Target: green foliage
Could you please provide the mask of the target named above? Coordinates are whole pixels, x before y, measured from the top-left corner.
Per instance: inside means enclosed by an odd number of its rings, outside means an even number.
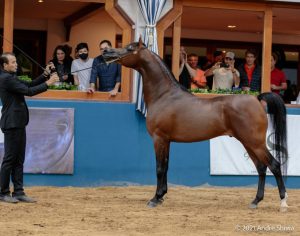
[[[62,83],[51,85],[50,84],[49,89],[56,90],[77,90],[77,85],[67,84],[69,83],[64,82]]]
[[[17,77],[19,78],[19,79],[23,81],[30,82],[33,80],[27,75],[22,75]]]
[[[67,84],[69,83],[64,82],[62,83],[51,85],[50,84],[49,89],[56,90],[78,90],[77,85]],[[30,82],[33,80],[27,75],[22,75],[17,77],[19,78],[19,79],[23,81]]]
[[[244,91],[240,89],[233,89],[235,90],[228,89],[224,89],[212,90],[204,89],[196,88],[198,89],[193,89],[189,91],[193,93],[211,94],[247,94],[256,96],[259,95],[259,92],[255,91]]]

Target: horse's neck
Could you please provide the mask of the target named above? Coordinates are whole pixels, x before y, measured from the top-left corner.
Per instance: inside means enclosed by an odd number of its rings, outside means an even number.
[[[175,82],[171,80],[173,80],[171,72],[167,68],[164,64],[159,57],[147,50],[147,55],[143,55],[142,61],[143,65],[140,67],[139,71],[142,75],[143,81],[143,88],[144,96],[147,106],[151,105],[151,103],[156,101],[163,95],[168,93],[172,93],[172,89],[176,89]]]

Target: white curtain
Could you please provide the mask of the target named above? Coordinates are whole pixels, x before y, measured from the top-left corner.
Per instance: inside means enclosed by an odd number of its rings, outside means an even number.
[[[167,0],[137,0],[140,10],[143,16],[146,23],[145,29],[143,37],[143,42],[147,45],[148,49],[158,54],[157,35],[156,24],[161,14]],[[137,96],[136,109],[142,113],[145,117],[147,115],[147,111],[142,89],[143,87],[143,83],[141,77],[141,75],[139,75]]]

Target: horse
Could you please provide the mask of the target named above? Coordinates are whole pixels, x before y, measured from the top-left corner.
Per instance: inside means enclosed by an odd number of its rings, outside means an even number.
[[[287,164],[288,153],[286,147],[286,109],[282,99],[275,93],[263,93],[256,97],[252,95],[226,95],[207,99],[197,97],[181,86],[160,57],[148,49],[139,38],[139,41],[130,44],[123,48],[111,48],[104,51],[103,55],[107,63],[115,61],[122,65],[136,70],[142,75],[144,99],[147,107],[146,127],[153,140],[156,158],[156,169],[157,185],[155,195],[148,203],[148,207],[155,207],[163,202],[163,198],[167,191],[167,175],[169,159],[170,142],[193,142],[207,140],[218,136],[227,135],[234,137],[241,142],[247,151],[256,167],[259,176],[258,181],[257,193],[249,207],[255,209],[264,196],[266,169],[269,168],[276,180],[281,201],[280,210],[287,211],[287,194],[283,178],[285,170],[281,170],[281,165]],[[275,132],[274,145],[276,152],[276,159],[268,150],[266,144],[266,135],[268,124],[268,112]]]

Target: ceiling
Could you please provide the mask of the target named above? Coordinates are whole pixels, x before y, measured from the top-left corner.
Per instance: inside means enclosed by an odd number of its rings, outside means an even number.
[[[14,8],[15,6],[15,17],[20,18],[24,18],[55,19],[62,19],[75,12],[89,4],[85,2],[73,2],[69,1],[51,0],[46,0],[42,3],[38,3],[38,0],[15,0]],[[0,0],[0,11],[3,12],[4,0]]]
[[[188,7],[184,7],[183,10],[182,20],[182,24],[183,28],[198,29],[206,30],[229,31],[245,32],[256,33],[262,33],[264,20],[263,19],[264,15],[263,12],[259,12],[236,10],[212,9],[204,8]],[[273,32],[279,34],[295,34],[300,35],[300,9],[274,8],[273,11]],[[229,25],[235,25],[237,28],[230,29],[226,27]]]
[[[263,29],[263,12],[258,12],[231,10],[214,9],[191,7],[183,7],[182,23],[182,27],[189,29],[214,30],[219,31],[225,31],[229,30],[233,31],[242,32],[261,33]],[[42,3],[38,3],[38,0],[15,0],[15,17],[20,18],[52,19],[63,19],[77,11],[87,6],[92,1],[88,0],[75,1],[69,0],[46,0]],[[299,4],[296,8],[289,9],[287,8],[274,8],[273,13],[273,32],[277,34],[285,34],[300,35],[300,7],[298,10]],[[2,14],[3,10],[4,0],[0,0],[0,11]],[[228,25],[234,25],[237,27],[233,29],[227,28]],[[101,1],[97,0],[96,3],[105,2],[105,0]]]

